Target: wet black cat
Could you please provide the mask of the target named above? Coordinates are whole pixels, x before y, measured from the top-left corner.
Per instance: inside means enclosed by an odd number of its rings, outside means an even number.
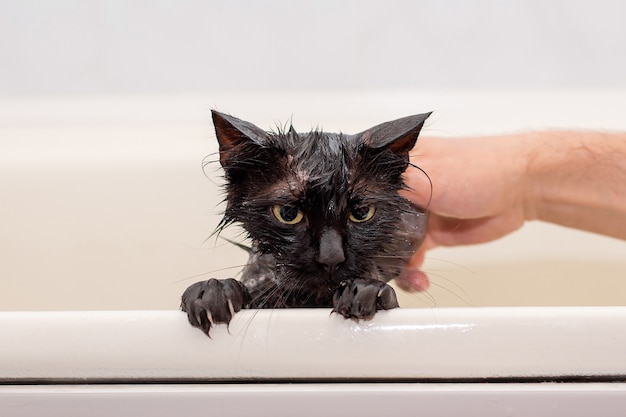
[[[249,261],[240,281],[211,279],[193,284],[183,293],[181,305],[191,323],[208,334],[212,325],[230,322],[233,314],[243,308],[333,307],[333,311],[347,318],[370,319],[378,310],[398,307],[395,291],[385,283],[398,276],[407,261],[423,241],[427,214],[397,193],[404,187],[402,176],[409,163],[409,154],[429,113],[411,116],[381,124],[356,135],[336,134],[317,131],[298,133],[291,127],[288,132],[268,133],[248,122],[214,111],[212,115],[219,144],[220,162],[225,171],[227,208],[219,229],[234,223],[241,223],[252,242]]]

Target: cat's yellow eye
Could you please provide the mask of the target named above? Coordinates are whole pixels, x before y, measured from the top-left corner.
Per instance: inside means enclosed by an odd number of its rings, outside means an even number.
[[[276,218],[276,219],[285,224],[289,225],[293,225],[301,222],[304,216],[303,212],[297,207],[292,205],[276,205],[272,207],[272,212]]]
[[[373,206],[361,206],[359,207],[354,207],[351,211],[349,215],[349,219],[353,222],[360,223],[370,220],[374,215],[377,209]]]

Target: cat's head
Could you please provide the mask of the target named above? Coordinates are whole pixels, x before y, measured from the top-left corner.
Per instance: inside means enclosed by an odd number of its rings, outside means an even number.
[[[404,185],[402,176],[409,163],[409,154],[429,113],[411,116],[381,124],[355,135],[338,134],[316,131],[297,133],[293,128],[275,133],[267,132],[246,121],[213,111],[213,119],[219,144],[220,162],[225,172],[227,206],[222,226],[235,222],[241,224],[260,252],[275,255],[279,277],[286,285],[313,290],[323,287],[331,290],[347,278],[368,277],[387,281],[393,278],[423,239],[426,215],[397,193]]]

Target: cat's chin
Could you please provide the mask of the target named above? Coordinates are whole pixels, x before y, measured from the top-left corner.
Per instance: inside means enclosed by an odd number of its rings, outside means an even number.
[[[343,282],[350,281],[358,277],[352,275],[337,273],[330,274],[326,272],[308,276],[305,280],[301,281],[302,288],[308,288],[312,293],[320,290],[330,292],[334,292],[341,286]]]
[[[345,274],[337,273],[329,273],[326,271],[315,271],[307,270],[303,271],[295,270],[289,271],[282,271],[278,275],[283,277],[283,283],[286,284],[288,283],[295,287],[310,290],[316,290],[320,288],[331,290],[337,289],[341,282],[346,279]]]
[[[333,274],[323,273],[325,274],[305,274],[300,276],[302,277],[300,280],[301,285],[306,288],[318,288],[320,287],[337,288],[341,280],[333,276]]]

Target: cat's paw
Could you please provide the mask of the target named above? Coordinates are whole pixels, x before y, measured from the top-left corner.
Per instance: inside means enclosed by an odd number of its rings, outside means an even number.
[[[333,299],[333,311],[347,318],[359,320],[367,320],[372,318],[378,310],[385,310],[399,307],[396,295],[394,289],[385,283],[374,279],[358,279],[351,281],[344,281],[335,293]]]
[[[202,330],[205,334],[209,335],[210,328],[217,324],[229,324],[234,314],[246,306],[250,300],[250,296],[245,286],[240,282],[234,279],[226,279],[222,280],[214,279],[210,279],[207,281],[198,282],[188,287],[182,295],[181,308],[187,314],[189,322],[194,326]]]

